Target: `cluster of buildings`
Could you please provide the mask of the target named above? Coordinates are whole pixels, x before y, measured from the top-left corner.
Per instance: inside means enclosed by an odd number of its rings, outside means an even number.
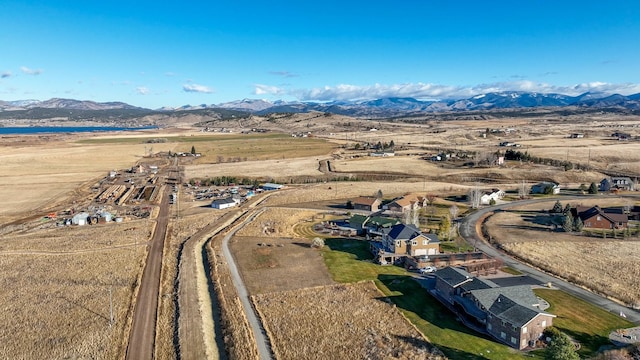
[[[280,184],[270,183],[266,183],[261,185],[259,189],[246,191],[242,194],[237,191],[229,190],[230,195],[225,197],[221,197],[216,199],[212,201],[210,205],[212,208],[221,210],[236,206],[249,199],[259,192],[266,191],[270,191],[282,189],[284,186]]]

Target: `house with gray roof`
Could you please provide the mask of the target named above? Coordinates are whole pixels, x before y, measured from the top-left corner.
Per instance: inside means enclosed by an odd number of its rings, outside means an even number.
[[[446,267],[435,272],[436,286],[430,291],[432,295],[457,315],[465,325],[475,330],[489,335],[499,341],[519,350],[534,346],[546,327],[552,326],[554,315],[544,312],[540,307],[540,300],[533,292],[530,286],[526,285],[507,287],[501,287],[489,280],[476,278],[463,269],[452,267]]]
[[[426,234],[414,225],[410,224],[405,224],[399,223],[385,230],[382,241],[387,252],[395,253],[397,255],[421,256],[428,255],[440,254],[440,242],[436,234]]]

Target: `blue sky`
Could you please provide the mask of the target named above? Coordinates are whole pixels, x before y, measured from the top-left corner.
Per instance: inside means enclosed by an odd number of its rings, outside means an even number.
[[[0,12],[0,100],[67,98],[100,101],[121,101],[144,107],[214,104],[246,98],[318,101],[369,99],[392,96],[407,96],[425,99],[458,98],[493,91],[515,90],[577,94],[588,91],[628,94],[640,93],[640,1],[634,1],[426,1],[248,1],[223,3],[216,1],[25,1],[3,0]]]

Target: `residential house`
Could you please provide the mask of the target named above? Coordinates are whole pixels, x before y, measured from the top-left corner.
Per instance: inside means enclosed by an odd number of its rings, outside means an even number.
[[[575,217],[579,217],[583,223],[584,228],[601,229],[626,229],[628,225],[628,215],[623,212],[621,208],[601,208],[597,205],[593,207],[578,206],[572,210],[572,215]]]
[[[383,237],[383,244],[386,251],[398,255],[419,256],[440,254],[440,242],[436,234],[424,234],[414,225],[408,224],[397,224],[388,229],[388,232]]]
[[[560,192],[560,185],[556,183],[552,182],[543,182],[536,184],[531,187],[531,193],[534,194],[559,194]]]
[[[357,235],[366,235],[369,237],[381,236],[385,233],[385,229],[389,229],[394,225],[399,224],[401,220],[377,216],[366,216],[357,214],[352,216],[348,221],[350,227],[356,231]]]
[[[499,189],[491,189],[491,190],[483,192],[483,193],[480,199],[480,203],[483,205],[487,205],[491,204],[492,200],[495,202],[502,199],[505,195],[505,192]]]
[[[489,280],[480,279],[461,269],[453,267],[446,267],[435,272],[435,287],[430,291],[432,295],[456,314],[465,325],[475,330],[489,335],[501,342],[519,350],[534,346],[546,327],[552,326],[554,315],[547,313],[540,309],[540,299],[536,297],[530,286],[526,285],[507,287],[501,287]]]
[[[225,198],[221,198],[213,200],[211,204],[211,207],[217,209],[224,209],[236,206],[239,203],[231,197],[227,197]]]
[[[631,178],[627,177],[612,177],[611,179],[612,187],[619,190],[630,191],[635,191],[635,183]]]
[[[405,197],[403,197],[393,201],[386,206],[387,210],[391,212],[398,213],[404,213],[418,208],[417,202]]]
[[[381,203],[380,199],[373,197],[359,197],[351,201],[351,203],[354,209],[375,212],[379,210]]]

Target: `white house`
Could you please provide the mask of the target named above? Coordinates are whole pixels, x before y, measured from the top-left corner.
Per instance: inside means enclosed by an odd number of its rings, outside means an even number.
[[[556,183],[552,182],[543,182],[536,184],[531,187],[531,193],[534,194],[546,194],[544,193],[559,194],[560,192],[560,185]],[[549,188],[552,190],[547,190]]]
[[[224,198],[213,200],[211,204],[211,207],[217,209],[224,209],[236,206],[237,202],[232,198],[230,197],[226,197],[228,198]]]
[[[505,196],[505,192],[499,189],[492,189],[484,192],[481,197],[480,202],[483,205],[490,205],[492,200],[496,202],[501,199]]]

